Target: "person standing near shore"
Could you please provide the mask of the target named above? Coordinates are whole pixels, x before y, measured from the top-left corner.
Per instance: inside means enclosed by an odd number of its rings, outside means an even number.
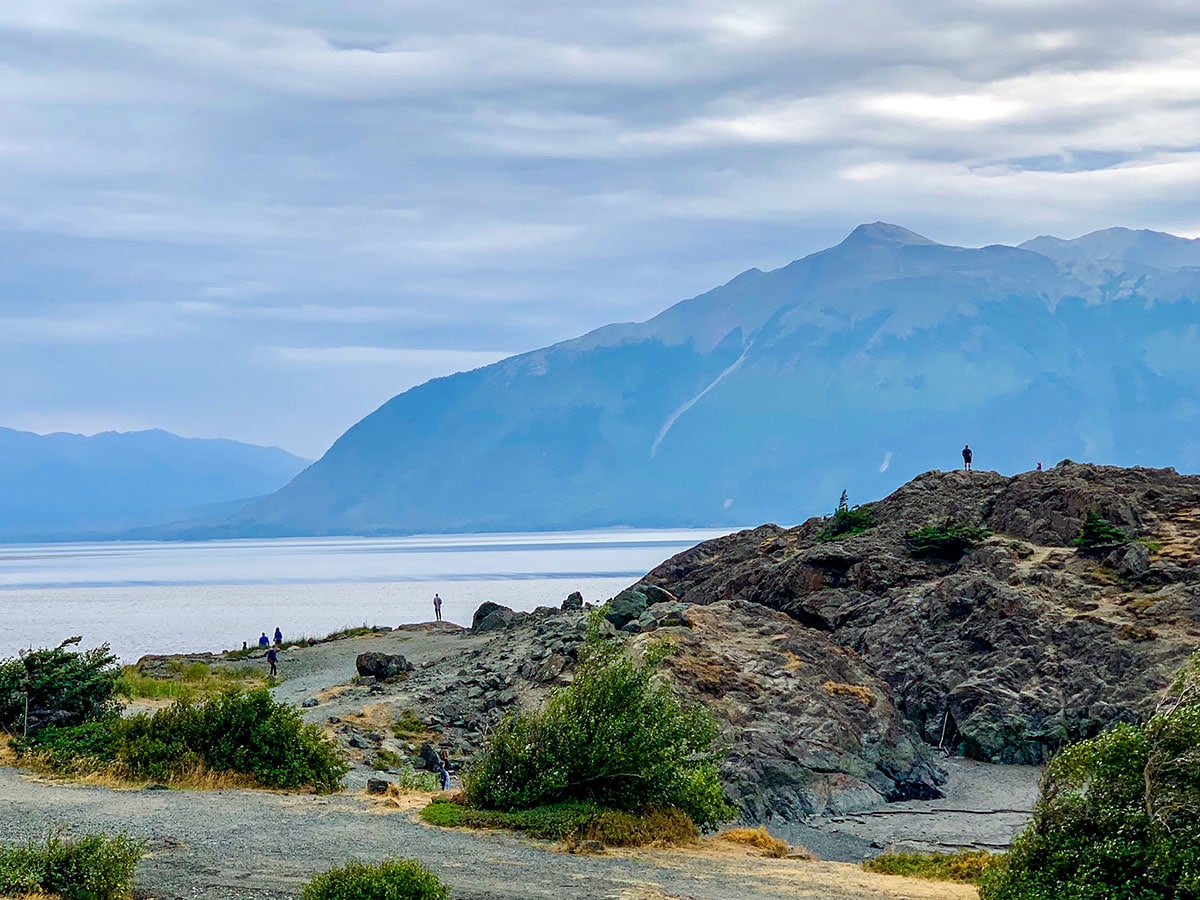
[[[433,599],[433,603],[435,614],[435,618],[437,622],[442,622],[442,600],[436,591]]]
[[[260,637],[259,641],[258,641],[260,648],[267,648],[270,644],[270,640],[265,632],[263,632]]]
[[[282,644],[283,640],[283,636],[280,628],[276,627],[274,634],[274,644],[278,647]]]
[[[278,652],[276,648],[272,647],[267,652],[266,657],[270,667],[269,672],[270,677],[277,677],[277,670]]]

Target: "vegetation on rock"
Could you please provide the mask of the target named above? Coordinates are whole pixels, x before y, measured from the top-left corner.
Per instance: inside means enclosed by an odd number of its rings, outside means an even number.
[[[394,859],[375,864],[354,861],[314,876],[304,887],[300,895],[301,900],[449,900],[449,890],[433,872],[416,860]]]
[[[1042,780],[1041,792],[1030,826],[1018,836],[1007,856],[984,878],[981,900],[1048,900],[1052,898],[1166,900],[1200,898],[1200,652],[1181,673],[1154,717],[1144,726],[1121,724],[1100,736],[1069,747],[1051,762]]]
[[[464,773],[464,789],[472,805],[481,809],[515,811],[572,801],[636,813],[652,809],[679,809],[702,828],[713,828],[734,814],[718,779],[715,718],[701,706],[684,706],[668,682],[654,678],[659,663],[671,652],[666,642],[651,646],[641,666],[629,658],[620,644],[601,639],[597,614],[589,638],[580,650],[580,662],[571,684],[552,695],[544,711],[510,715],[500,723],[481,756]]]
[[[315,725],[306,724],[296,709],[274,700],[265,688],[246,692],[231,689],[201,702],[180,701],[151,715],[143,713],[129,718],[110,716],[71,727],[49,727],[17,744],[18,750],[54,770],[69,773],[103,771],[120,778],[173,782],[183,780],[198,770],[241,774],[258,786],[278,788],[309,787],[321,792],[337,791],[348,767],[336,748]]]
[[[107,645],[81,652],[67,648],[79,643],[81,637],[71,637],[55,648],[30,651],[17,658],[0,660],[0,729],[14,734],[34,731],[46,725],[71,726],[115,713],[118,707],[114,694],[122,672]]]
[[[849,507],[847,493],[843,490],[837,507],[833,515],[827,519],[826,523],[818,535],[818,541],[826,542],[863,533],[874,526],[875,522],[869,509],[862,506]]]
[[[1095,509],[1090,509],[1086,514],[1079,536],[1072,542],[1084,552],[1100,548],[1109,548],[1129,543],[1131,538],[1118,528],[1114,526]]]
[[[143,846],[123,834],[112,837],[101,834],[90,834],[77,839],[64,838],[58,834],[52,834],[43,841],[13,846],[0,846],[0,895],[50,894],[66,900],[120,900],[131,895],[135,867],[144,852]]]
[[[950,562],[956,562],[969,550],[978,545],[990,535],[990,530],[979,526],[975,526],[953,518],[949,518],[939,525],[927,525],[905,534],[906,547],[913,556]]]

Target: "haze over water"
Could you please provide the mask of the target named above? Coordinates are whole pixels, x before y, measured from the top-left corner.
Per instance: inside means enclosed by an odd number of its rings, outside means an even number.
[[[0,658],[30,647],[53,646],[71,635],[82,635],[84,647],[106,642],[128,663],[144,654],[236,648],[279,626],[287,637],[324,634],[343,627],[366,624],[392,625],[431,620],[434,591],[442,595],[444,619],[467,625],[479,603],[490,600],[521,610],[560,603],[569,592],[579,589],[587,602],[602,602],[665,559],[721,532],[704,530],[632,531],[222,541],[198,543],[116,543],[0,545]]]

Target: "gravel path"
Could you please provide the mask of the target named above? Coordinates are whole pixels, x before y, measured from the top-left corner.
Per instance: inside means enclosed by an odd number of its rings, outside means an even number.
[[[328,797],[248,791],[207,792],[127,790],[48,784],[0,767],[0,842],[43,836],[48,828],[66,824],[75,830],[123,830],[147,842],[150,852],[138,869],[139,897],[161,900],[281,900],[294,897],[298,885],[313,873],[353,857],[376,860],[393,855],[419,858],[438,872],[459,900],[601,900],[667,900],[734,900],[901,898],[929,900],[976,897],[974,889],[871,875],[846,864],[764,859],[747,855],[744,848],[713,841],[700,850],[646,851],[585,856],[559,852],[552,846],[501,833],[441,830],[424,827],[408,812],[383,813],[366,796],[345,794]]]

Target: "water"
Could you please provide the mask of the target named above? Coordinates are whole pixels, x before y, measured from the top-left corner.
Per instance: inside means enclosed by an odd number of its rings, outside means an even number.
[[[441,593],[445,619],[468,625],[478,604],[490,600],[520,610],[559,604],[569,592],[579,590],[588,602],[602,602],[668,557],[722,531],[618,531],[523,534],[217,541],[198,543],[116,543],[0,545],[0,659],[27,647],[54,646],[68,636],[83,635],[83,647],[107,642],[125,662],[145,654],[237,648],[280,626],[286,638],[323,635],[340,628],[365,624],[395,625],[432,619],[432,594]]]

